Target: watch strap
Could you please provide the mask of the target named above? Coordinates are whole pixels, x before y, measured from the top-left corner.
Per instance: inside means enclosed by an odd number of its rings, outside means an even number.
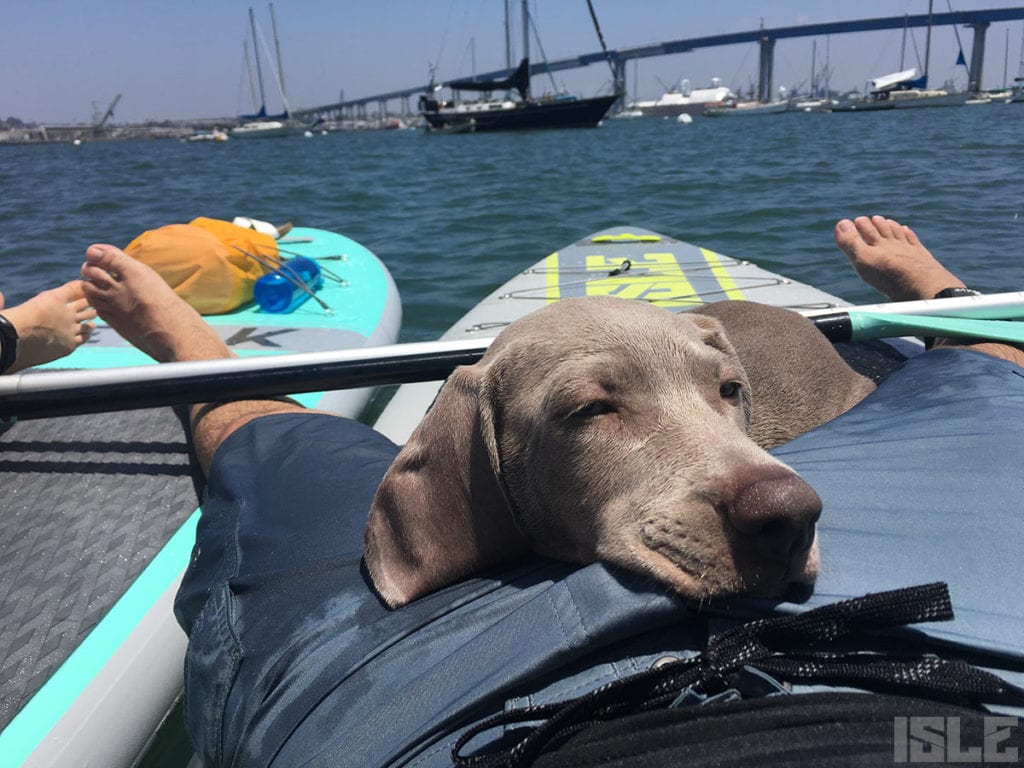
[[[982,295],[979,291],[964,287],[950,287],[942,290],[935,294],[934,298],[938,299],[945,298],[951,298],[973,296]]]
[[[0,314],[0,374],[6,373],[17,359],[18,349],[18,334],[16,329],[7,318]]]
[[[933,298],[937,299],[965,297],[982,295],[981,292],[965,287],[951,287],[938,291]],[[926,350],[933,348],[936,339],[933,337],[923,337]]]

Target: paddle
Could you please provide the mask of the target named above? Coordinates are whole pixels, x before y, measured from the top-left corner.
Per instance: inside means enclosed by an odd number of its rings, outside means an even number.
[[[248,399],[301,393],[445,379],[457,365],[471,364],[480,359],[492,339],[475,339],[456,342],[426,342],[334,351],[200,361],[89,370],[39,371],[0,377],[0,419],[15,416],[20,419],[107,412],[231,399]]]
[[[445,378],[456,366],[472,364],[481,358],[492,339],[426,342],[327,352],[200,361],[93,370],[35,371],[0,377],[0,419],[15,416],[24,419],[125,410],[219,400],[255,398],[297,393],[440,380]],[[918,334],[991,338],[1024,343],[1024,323],[1008,322],[1005,318],[1024,317],[1024,292],[983,296],[897,303],[804,312],[833,342]]]
[[[833,342],[874,339],[910,335],[973,337],[1018,343],[1024,342],[1024,324],[1013,322],[999,322],[1024,317],[1024,291],[964,297],[888,303],[802,312]]]

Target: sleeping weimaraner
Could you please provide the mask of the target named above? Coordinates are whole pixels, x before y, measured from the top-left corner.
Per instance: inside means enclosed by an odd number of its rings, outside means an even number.
[[[808,484],[766,450],[846,411],[875,387],[869,380],[853,372],[809,321],[790,311],[747,302],[724,302],[680,315],[640,302],[605,297],[561,300],[515,322],[501,333],[478,364],[457,368],[385,476],[371,508],[365,539],[365,562],[377,591],[394,608],[488,567],[536,554],[583,564],[600,560],[650,575],[685,596],[700,599],[735,593],[779,595],[789,583],[813,583],[819,563],[815,529],[822,502]]]

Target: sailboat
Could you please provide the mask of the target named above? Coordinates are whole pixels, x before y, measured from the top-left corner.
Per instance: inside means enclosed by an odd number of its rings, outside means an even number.
[[[533,99],[530,89],[529,37],[528,33],[530,21],[527,0],[522,1],[524,49],[525,55],[516,70],[506,78],[487,80],[472,78],[453,81],[446,85],[455,92],[468,91],[488,94],[508,90],[507,98],[463,101],[458,99],[445,100],[438,97],[443,86],[432,84],[419,100],[419,109],[428,126],[428,130],[445,133],[579,127],[595,127],[622,94],[616,93],[610,95],[583,99],[565,94],[556,94]],[[513,98],[513,90],[520,98]]]
[[[929,21],[923,74],[919,75],[917,68],[912,68],[876,78],[871,81],[871,91],[869,96],[862,101],[848,102],[834,107],[832,111],[862,111],[895,108],[899,109],[933,107],[962,106],[967,102],[969,94],[965,92],[950,92],[944,89],[927,89],[930,54],[932,3],[929,1]],[[963,62],[963,50],[959,51],[959,61]],[[905,46],[906,27],[903,34]]]
[[[277,115],[267,115],[266,100],[255,18],[252,8],[248,9],[254,52],[255,66],[258,83],[260,105],[255,114],[242,116],[243,122],[230,130],[231,138],[273,138],[294,135],[304,130],[291,116],[291,111],[284,88],[279,41],[272,2],[270,10],[277,61],[276,78],[284,111]],[[248,54],[245,63],[249,64]]]

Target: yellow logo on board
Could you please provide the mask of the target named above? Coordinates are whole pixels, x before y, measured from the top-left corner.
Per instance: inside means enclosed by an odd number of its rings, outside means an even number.
[[[674,304],[698,304],[702,303],[672,253],[645,253],[641,259],[632,259],[630,270],[612,277],[589,280],[586,285],[586,295],[601,295],[653,302],[670,302]],[[610,273],[621,266],[621,260],[613,260],[600,254],[586,256],[586,268],[588,273]],[[631,274],[635,269],[636,275]]]
[[[699,252],[703,260],[680,265],[674,252],[649,252],[629,258],[629,269],[625,268],[624,256],[609,257],[603,254],[588,254],[581,265],[577,262],[563,270],[558,251],[548,256],[544,265],[546,301],[552,302],[568,296],[613,296],[675,307],[690,306],[721,299],[744,300],[744,296],[718,254],[700,247]],[[696,290],[686,274],[687,267],[695,280],[700,279],[702,290]],[[707,285],[709,276],[714,280],[712,286]]]

